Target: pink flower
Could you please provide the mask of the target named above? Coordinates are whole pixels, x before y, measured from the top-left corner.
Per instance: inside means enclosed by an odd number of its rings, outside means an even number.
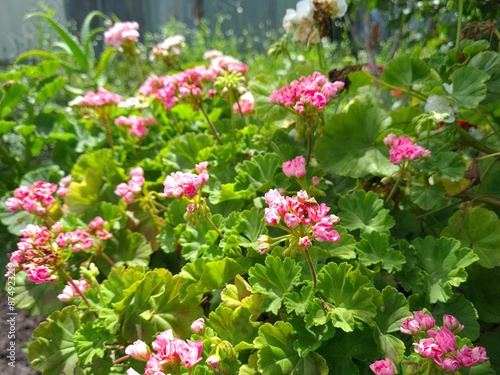
[[[294,81],[271,93],[269,98],[271,102],[287,107],[292,108],[299,114],[321,111],[327,104],[344,86],[344,82],[338,81],[332,83],[328,81],[327,77],[318,72],[314,72],[311,76],[302,77],[298,80]]]
[[[76,286],[78,289],[77,291],[72,284],[68,282],[66,286],[64,288],[61,294],[60,293],[57,297],[60,301],[64,302],[68,302],[73,300],[76,296],[80,296],[80,294],[85,292],[89,287],[88,281],[84,280],[73,280],[73,282]]]
[[[434,330],[427,330],[427,334],[435,339],[435,342],[443,353],[450,353],[457,349],[457,344],[456,339],[453,333],[447,328],[443,326],[441,326],[438,332]]]
[[[138,360],[147,362],[151,354],[151,351],[148,345],[144,342],[140,340],[136,340],[133,344],[128,346],[125,350],[125,353]]]
[[[28,280],[36,284],[49,283],[53,283],[57,281],[57,276],[52,274],[52,270],[45,266],[44,265],[38,266],[33,265],[22,269],[28,273]]]
[[[126,126],[130,128],[129,133],[134,136],[142,137],[148,134],[149,130],[148,130],[147,126],[156,125],[156,119],[152,117],[147,117],[147,118],[136,116],[131,116],[127,117],[123,116],[120,116],[115,119],[114,123],[119,126]]]
[[[203,318],[199,318],[191,324],[191,330],[195,333],[203,334],[203,333],[205,329],[205,323]]]
[[[303,247],[308,247],[312,245],[312,243],[308,236],[304,236],[306,237],[301,237],[299,240],[299,245]]]
[[[287,177],[291,177],[300,178],[304,177],[306,173],[305,158],[302,156],[297,156],[296,158],[290,161],[288,161],[284,162],[282,166],[283,172]]]
[[[115,106],[119,104],[123,100],[121,96],[113,93],[107,90],[100,86],[96,92],[89,91],[82,96],[79,96],[69,103],[70,106],[87,107],[104,107]]]
[[[436,344],[434,338],[430,337],[431,338],[427,338],[421,339],[418,343],[414,343],[415,348],[415,352],[427,358],[431,358],[440,357],[443,353],[439,346]]]
[[[317,176],[313,176],[311,180],[311,183],[315,186],[319,185],[320,181],[319,177]]]
[[[115,189],[114,193],[119,196],[122,196],[127,204],[132,203],[137,195],[142,191],[142,187],[145,182],[143,175],[143,169],[139,166],[130,171],[131,179],[126,183],[120,183]]]
[[[457,334],[461,331],[463,330],[464,326],[460,324],[458,320],[453,316],[445,314],[443,317],[443,325],[455,334]]]
[[[369,366],[372,371],[377,375],[394,375],[395,373],[395,368],[393,364],[390,359],[386,358],[387,359],[377,361],[372,364]]]
[[[140,35],[138,31],[140,25],[136,22],[117,22],[108,30],[104,33],[105,43],[117,49],[118,49],[125,44],[137,43]]]
[[[52,183],[41,181],[37,181],[30,186],[22,186],[14,190],[14,197],[7,199],[5,203],[9,211],[14,212],[23,210],[28,213],[32,213],[38,215],[45,215],[47,211],[47,208],[53,204],[55,199],[53,195],[58,189],[58,185]]]
[[[167,197],[174,197],[179,198],[186,196],[190,198],[194,197],[209,178],[208,172],[206,169],[198,168],[202,172],[198,174],[194,174],[190,172],[173,172],[168,176],[166,178],[164,182],[164,192]]]
[[[459,362],[455,357],[451,356],[446,356],[441,362],[440,366],[446,371],[449,372],[453,372],[458,370],[461,366]]]
[[[421,330],[425,331],[434,327],[435,325],[435,320],[432,315],[426,314],[422,312],[424,311],[416,311],[413,313],[414,317],[418,322],[421,328]]]
[[[415,318],[409,317],[404,320],[400,329],[401,333],[407,334],[414,335],[420,332],[420,326],[419,322]]]
[[[186,340],[187,341],[180,340],[176,340],[176,351],[180,359],[184,366],[188,368],[192,368],[196,364],[202,360],[201,353],[203,348],[201,340],[194,341]]]
[[[398,138],[392,133],[383,139],[385,144],[390,147],[389,153],[390,155],[390,161],[394,164],[400,164],[404,160],[414,160],[420,157],[424,157],[425,158],[430,156],[430,151],[425,149],[421,146],[414,144],[410,138],[405,138],[403,135]]]
[[[467,346],[463,346],[461,349],[457,350],[455,357],[461,365],[466,367],[470,367],[478,363],[486,362],[488,360],[486,350],[482,347],[475,347],[471,348]]]
[[[209,356],[206,361],[207,364],[216,370],[219,366],[221,358],[217,355],[216,354]]]

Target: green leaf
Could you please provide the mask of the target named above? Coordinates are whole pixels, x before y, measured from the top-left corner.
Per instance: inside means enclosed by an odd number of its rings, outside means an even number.
[[[317,288],[326,302],[332,303],[339,308],[345,308],[352,317],[367,323],[371,323],[376,314],[376,309],[373,301],[373,297],[369,289],[370,283],[369,279],[361,274],[359,270],[352,270],[352,266],[344,262],[339,265],[332,262],[322,268],[318,274],[317,279],[318,279]]]
[[[14,121],[10,121],[0,120],[0,136],[9,133],[17,124],[18,123]]]
[[[328,341],[321,346],[318,352],[325,357],[328,363],[332,365],[330,369],[330,374],[347,374],[351,375],[360,374],[360,371],[354,362],[368,364],[372,363],[380,357],[380,353],[378,353],[373,337],[373,330],[369,328],[361,330],[357,330],[348,333],[339,331],[335,334],[334,338]]]
[[[483,51],[471,59],[468,65],[482,70],[487,73],[490,77],[486,83],[487,89],[487,95],[482,104],[493,103],[500,100],[500,56],[498,53],[491,51]]]
[[[483,207],[478,206],[464,211],[457,211],[450,217],[448,226],[443,230],[441,234],[446,237],[457,238],[463,246],[472,248],[479,257],[479,264],[484,267],[490,268],[500,266],[500,254],[497,250],[500,246],[500,220],[494,212]]]
[[[205,160],[200,160],[199,155],[204,149],[211,148],[214,146],[213,138],[208,135],[200,133],[199,134],[187,133],[175,139],[172,143],[171,149],[169,151],[168,158],[172,160],[174,168],[179,169],[194,169],[196,164]]]
[[[3,95],[0,101],[0,119],[2,119],[9,115],[21,100],[23,96],[26,92],[27,88],[24,84],[17,82],[11,84],[2,86]]]
[[[372,232],[363,233],[361,241],[356,244],[356,249],[359,254],[359,259],[363,264],[367,266],[379,263],[382,263],[382,268],[390,272],[398,271],[401,270],[402,266],[406,261],[405,257],[400,252],[389,247],[389,236],[379,233],[381,232],[372,231]]]
[[[54,313],[48,317],[46,322],[42,322],[35,330],[33,334],[34,341],[28,346],[28,358],[34,368],[46,375],[71,374],[78,375],[82,373],[79,364],[79,360],[74,342],[74,335],[80,325],[80,321],[76,306],[68,306],[62,310]]]
[[[485,268],[478,265],[473,265],[468,270],[469,276],[467,282],[464,284],[463,293],[467,299],[471,301],[473,305],[478,311],[479,317],[482,321],[490,323],[500,323],[500,267],[490,268]]]
[[[234,284],[228,284],[221,294],[222,306],[228,307],[234,310],[239,307],[247,308],[252,314],[252,320],[257,319],[264,311],[262,307],[262,296],[258,294],[253,294],[251,286],[245,280],[242,276],[238,275],[234,279]]]
[[[306,315],[308,305],[310,301],[314,296],[314,290],[312,285],[306,285],[301,288],[300,293],[295,292],[289,293],[284,294],[283,302],[289,314],[294,313],[298,315]]]
[[[282,297],[285,292],[291,291],[295,283],[299,280],[301,272],[301,267],[292,259],[287,257],[283,259],[273,256],[268,256],[265,261],[265,265],[257,264],[248,270],[249,278],[249,282],[252,286],[254,292],[264,294],[269,302],[268,309],[276,315],[282,304]]]
[[[250,187],[259,192],[266,192],[274,186],[273,181],[276,171],[280,166],[280,159],[275,153],[266,153],[268,154],[254,156],[251,160],[246,160],[235,167],[238,173],[247,175],[250,183]]]
[[[82,365],[86,366],[90,364],[98,358],[103,358],[107,354],[106,344],[111,344],[114,340],[114,336],[104,327],[104,323],[101,319],[100,320],[92,321],[82,324],[74,334],[74,341],[78,356]]]
[[[374,339],[377,345],[378,350],[382,355],[382,357],[390,358],[394,363],[399,363],[403,357],[406,349],[404,342],[398,338],[392,335],[388,334],[384,334],[376,327],[374,334]]]
[[[352,194],[343,196],[339,200],[338,205],[341,211],[338,214],[341,220],[341,225],[350,230],[361,229],[362,232],[370,232],[374,231],[383,232],[388,232],[391,227],[395,224],[394,220],[389,214],[389,210],[383,208],[383,201],[377,197],[375,193],[371,191],[367,192],[360,190],[355,190]]]
[[[43,102],[53,98],[59,91],[63,88],[67,81],[67,77],[56,77],[53,81],[46,83],[42,88],[38,90],[35,100],[37,102]]]
[[[137,232],[133,232],[128,229],[113,232],[113,238],[104,242],[104,251],[114,262],[116,266],[127,265],[140,265],[147,266],[149,263],[152,250],[145,237]]]
[[[451,94],[452,98],[456,100],[461,105],[466,108],[475,108],[486,96],[487,88],[485,83],[489,77],[485,72],[476,68],[469,66],[463,66],[455,71],[451,76],[453,88]]]
[[[430,210],[440,206],[442,203],[445,196],[445,190],[444,186],[440,183],[432,185],[426,186],[412,186],[410,189],[410,194],[412,202],[416,204],[419,207],[425,210]]]
[[[392,86],[401,87],[409,87],[424,80],[429,77],[430,69],[424,62],[419,59],[408,56],[402,56],[393,59],[387,64],[381,76],[381,79]]]
[[[457,318],[460,323],[464,325],[464,329],[459,333],[460,337],[466,337],[475,342],[480,336],[480,326],[477,320],[478,319],[478,315],[474,305],[461,294],[457,294],[445,304],[438,302],[432,311],[433,316],[437,318],[439,322],[442,322],[442,318],[444,314],[452,315]]]
[[[143,320],[148,322],[148,333],[152,335],[165,330],[171,328],[178,337],[188,337],[192,332],[190,327],[193,322],[201,316],[203,316],[203,311],[200,305],[200,298],[197,297],[181,299],[181,291],[185,282],[179,275],[174,275],[167,273],[165,277],[161,280],[163,287],[161,293],[152,295],[151,299],[148,302],[149,308],[142,312],[140,316]]]
[[[26,272],[20,272],[16,274],[15,283],[16,306],[17,308],[26,310],[30,315],[45,316],[63,307],[63,303],[56,298],[61,293],[64,287],[65,282],[61,280],[55,284],[48,283],[36,284],[28,280]]]
[[[297,339],[294,344],[294,348],[301,357],[305,357],[310,353],[319,348],[322,344],[322,342],[334,336],[335,332],[335,329],[331,323],[318,326],[306,326],[303,319],[297,316],[293,316],[286,321],[291,323],[294,329],[297,333]]]
[[[234,309],[220,305],[219,305],[216,310],[210,313],[207,325],[214,329],[218,336],[223,340],[227,340],[233,345],[237,345],[243,342],[251,344],[257,335],[258,329],[260,323],[252,320],[252,315],[251,311],[245,308],[241,307]]]
[[[486,350],[492,368],[497,374],[500,373],[500,348],[498,344],[500,341],[500,334],[497,330],[497,332],[487,332],[482,334],[478,343],[478,345],[483,346]]]
[[[247,248],[251,248],[258,251],[258,245],[257,241],[260,235],[267,233],[266,225],[263,219],[264,211],[254,206],[251,210],[249,210],[234,212],[224,221],[224,226],[226,229],[226,233],[236,234],[238,238],[238,245]],[[221,247],[224,240],[224,238],[221,242]]]
[[[231,258],[225,258],[221,260],[210,261],[205,258],[200,258],[193,263],[190,263],[183,267],[180,274],[187,282],[182,289],[185,293],[184,298],[199,296],[207,292],[224,287],[229,282],[234,279],[237,274],[246,274],[247,270]]]
[[[405,296],[392,286],[386,286],[380,294],[376,294],[374,301],[377,309],[377,313],[375,320],[380,331],[383,334],[399,331],[402,323],[406,318],[412,316],[408,302]]]
[[[418,257],[421,268],[427,272],[426,288],[429,295],[430,303],[435,303],[439,301],[446,302],[453,297],[452,287],[456,287],[467,280],[467,274],[465,268],[479,259],[470,248],[461,247],[460,242],[451,238],[435,238],[428,236],[424,239],[418,238],[413,241],[412,244]]]
[[[307,374],[314,375],[319,374],[324,375],[328,374],[328,368],[324,359],[318,354],[313,352],[308,354],[305,358],[301,358],[293,348],[293,343],[297,338],[297,334],[293,329],[292,325],[279,320],[273,325],[266,323],[259,328],[259,335],[254,341],[254,345],[259,349],[258,354],[258,369],[262,374],[287,375],[291,374],[296,375]]]
[[[284,107],[270,102],[269,97],[274,89],[267,84],[268,79],[262,75],[259,75],[249,82],[250,89],[255,99],[255,111],[257,116],[266,123],[281,123],[289,116],[289,112]]]
[[[422,168],[431,172],[435,173],[438,177],[452,181],[458,181],[463,178],[466,169],[466,165],[464,160],[462,156],[455,152],[449,152],[445,151],[434,154],[429,158],[424,161]]]
[[[337,174],[354,178],[362,178],[370,175],[381,176],[390,176],[398,170],[396,166],[389,161],[389,149],[383,144],[383,139],[391,123],[391,118],[374,99],[356,99],[348,108],[347,113],[336,114],[327,121],[323,128],[323,135],[315,142],[314,153],[319,163],[326,171]]]
[[[60,57],[52,52],[47,51],[43,50],[31,50],[20,54],[16,59],[16,64],[18,64],[24,60],[28,58],[35,57],[42,57],[47,59],[51,62],[57,63],[63,66],[72,71],[78,72],[80,71],[80,67],[67,61],[67,59]]]
[[[71,51],[71,55],[81,69],[85,72],[89,69],[89,62],[83,48],[79,43],[77,39],[67,30],[50,16],[50,15],[42,13],[35,12],[27,15],[26,19],[33,17],[40,17],[46,20],[51,26],[54,30],[64,42]]]

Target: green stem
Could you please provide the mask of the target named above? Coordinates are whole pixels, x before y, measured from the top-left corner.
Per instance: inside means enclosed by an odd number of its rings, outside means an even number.
[[[317,278],[315,269],[311,257],[307,248],[306,248],[304,253],[308,263],[312,275],[313,281],[313,285],[315,289],[317,285]]]
[[[213,133],[216,138],[219,145],[222,145],[222,142],[218,133],[213,123],[212,123],[203,107],[204,106],[200,106],[201,111],[208,123]]]
[[[306,165],[307,166],[308,166],[311,159],[312,151],[312,145],[313,141],[312,136],[312,130],[309,125],[309,127],[308,142],[307,154]]]
[[[291,67],[293,70],[294,66],[294,62],[287,48],[285,48],[285,53],[291,64]]]
[[[389,202],[390,202],[397,190],[402,180],[402,175],[400,175],[396,181],[390,192],[385,201],[384,205],[387,206]]]
[[[181,131],[176,117],[172,111],[168,111],[168,113],[172,116],[170,116],[179,135],[182,135],[182,133]]]
[[[103,250],[101,249],[100,253],[99,253],[104,259],[111,267],[116,268],[116,265],[112,259],[106,254],[105,254]]]
[[[458,0],[458,14],[457,29],[456,40],[455,44],[457,61],[458,61],[459,53],[459,47],[461,32],[462,27],[463,7],[463,0]]]
[[[494,152],[496,153],[489,154],[475,159],[476,161],[478,160],[482,160],[492,157],[500,156],[500,152]]]
[[[483,152],[487,154],[493,154],[499,152],[496,150],[492,149],[472,136],[469,132],[464,129],[460,127],[458,129],[461,140],[468,144],[468,145],[473,147],[477,149],[478,151]]]
[[[319,67],[322,72],[323,68],[323,61],[321,47],[321,41],[317,44],[316,45],[318,57]]]

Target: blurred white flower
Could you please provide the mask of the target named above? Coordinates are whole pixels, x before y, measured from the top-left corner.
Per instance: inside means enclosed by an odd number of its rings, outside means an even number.
[[[347,4],[345,0],[314,0],[314,6],[326,12],[329,17],[339,18],[344,16],[347,10]]]
[[[434,115],[435,120],[439,122],[451,123],[455,121],[455,117],[454,115],[458,110],[458,106],[452,102],[447,98],[443,96],[435,95],[430,95],[427,100],[424,108],[425,112],[429,113]]]
[[[312,0],[300,0],[296,5],[296,9],[287,9],[285,15],[283,19],[283,27],[287,33],[292,29],[294,25],[300,25],[304,20],[308,20],[311,23],[315,22],[313,17],[314,13],[314,6]]]

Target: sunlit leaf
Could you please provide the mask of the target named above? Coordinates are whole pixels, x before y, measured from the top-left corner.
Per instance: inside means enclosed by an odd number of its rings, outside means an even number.
[[[237,345],[243,342],[251,344],[257,335],[258,328],[261,323],[252,320],[252,313],[248,309],[241,307],[234,309],[220,305],[217,309],[209,314],[207,325],[215,330],[220,338],[224,340],[229,340],[233,345]]]
[[[355,190],[352,194],[341,197],[338,204],[341,211],[337,214],[341,219],[340,224],[350,230],[361,229],[362,232],[370,232],[374,231],[383,232],[388,232],[391,227],[395,224],[394,220],[389,214],[389,210],[383,207],[383,201],[377,197],[373,191],[365,192],[361,190]]]
[[[35,369],[42,372],[47,375],[70,374],[76,375],[82,373],[79,364],[79,360],[74,341],[74,335],[80,326],[80,321],[76,306],[68,306],[62,310],[54,313],[47,318],[47,321],[41,323],[33,333],[34,341],[28,346],[28,358]]]
[[[381,176],[389,176],[397,171],[397,167],[389,161],[389,151],[382,141],[391,123],[391,119],[385,111],[377,104],[375,100],[357,99],[349,107],[347,112],[334,115],[323,127],[323,135],[315,142],[314,153],[319,163],[326,171],[354,178],[362,178],[370,175]]]
[[[389,246],[389,239],[387,235],[380,234],[380,232],[372,231],[372,232],[363,233],[361,241],[356,244],[356,249],[359,254],[359,259],[363,264],[367,266],[379,263],[382,263],[382,268],[387,270],[390,272],[401,270],[403,264],[407,261],[400,251],[395,250]]]
[[[466,108],[475,108],[486,96],[487,88],[485,83],[489,77],[485,72],[476,68],[469,66],[464,66],[454,71],[452,75],[452,83],[453,87],[451,95],[459,104]]]
[[[483,207],[478,206],[469,209],[464,212],[458,211],[450,217],[448,226],[442,231],[442,235],[448,237],[457,238],[464,246],[472,248],[479,257],[479,265],[490,268],[500,266],[500,254],[497,250],[500,246],[500,220],[494,212]]]
[[[108,330],[104,328],[104,322],[100,320],[98,320],[91,322],[87,322],[81,325],[75,333],[74,338],[75,346],[81,363],[84,367],[88,365],[98,358],[104,358],[107,353],[106,344],[111,344],[114,340],[114,336]]]

